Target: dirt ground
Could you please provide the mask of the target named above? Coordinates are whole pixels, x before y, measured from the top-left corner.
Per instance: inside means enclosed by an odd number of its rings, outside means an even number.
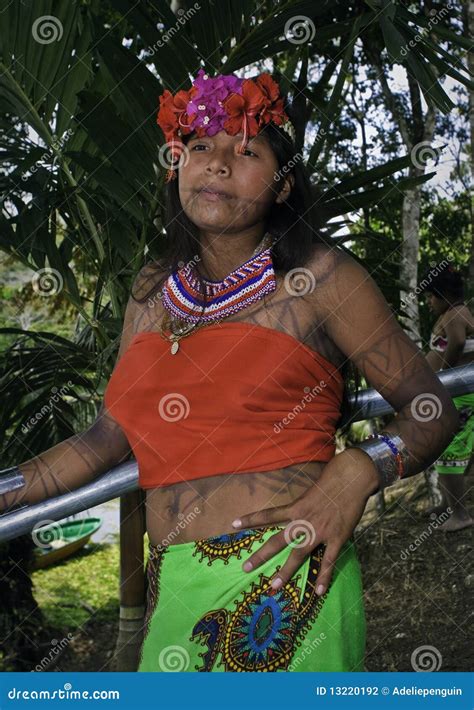
[[[444,533],[437,529],[439,522],[423,513],[427,505],[426,485],[421,475],[392,489],[386,497],[386,511],[381,515],[377,513],[373,501],[366,511],[356,531],[356,543],[363,573],[367,626],[366,671],[412,671],[416,669],[450,671],[472,671],[474,667],[474,647],[472,643],[474,570],[472,550],[474,527],[454,533]],[[60,657],[54,671],[101,671],[114,670],[113,661],[117,630],[117,623],[95,625],[89,624],[82,635],[77,636]],[[473,511],[472,470],[466,482],[468,508]]]
[[[422,477],[417,477],[415,485],[407,480],[405,489],[397,491],[382,517],[377,517],[374,511],[366,512],[357,531],[357,546],[363,573],[367,626],[366,671],[412,671],[416,669],[448,671],[472,671],[474,667],[473,623],[474,617],[473,592],[474,585],[473,526],[454,533],[443,533],[437,528],[444,518],[426,517],[422,514],[426,506],[426,488]],[[472,474],[466,481],[466,502],[473,515]]]

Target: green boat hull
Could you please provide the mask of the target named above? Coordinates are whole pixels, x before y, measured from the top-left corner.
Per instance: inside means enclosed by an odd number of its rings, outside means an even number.
[[[32,536],[36,546],[34,553],[33,570],[50,566],[69,557],[87,544],[91,537],[102,525],[102,519],[97,517],[86,517],[81,519],[52,524],[35,530]]]

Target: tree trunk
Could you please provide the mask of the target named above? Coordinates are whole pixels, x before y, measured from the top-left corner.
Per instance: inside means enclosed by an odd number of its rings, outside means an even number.
[[[470,155],[471,175],[474,182],[474,91],[468,88],[469,106],[470,138]],[[474,36],[474,0],[467,0],[465,7],[467,10],[464,14],[464,33],[471,41]],[[474,287],[474,223],[471,226],[471,252],[469,266],[469,282],[467,285],[469,293],[472,294]],[[472,77],[474,75],[474,51],[467,51],[467,64]]]
[[[143,537],[146,529],[145,512],[145,494],[141,489],[120,497],[120,601],[119,632],[116,642],[113,669],[122,672],[136,672],[139,662],[139,655],[143,639],[143,628],[146,600],[146,583],[144,569],[144,554]]]

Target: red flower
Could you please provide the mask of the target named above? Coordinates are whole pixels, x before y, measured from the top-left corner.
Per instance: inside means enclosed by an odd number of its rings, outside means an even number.
[[[178,128],[178,120],[174,106],[174,98],[170,91],[166,89],[159,98],[160,108],[157,117],[157,124],[159,125],[163,132],[167,141],[175,134]]]
[[[284,102],[283,98],[279,97],[279,86],[273,79],[269,73],[262,73],[255,79],[256,83],[264,95],[264,106],[259,117],[259,126],[265,125],[271,121],[277,125],[281,125],[289,119],[284,110]]]
[[[174,140],[181,134],[188,134],[193,130],[188,127],[195,115],[188,116],[186,112],[186,107],[196,90],[193,86],[188,90],[179,90],[174,97],[167,88],[159,98],[160,106],[157,117],[157,123],[161,128],[165,136],[167,142]]]
[[[249,79],[244,81],[242,85],[242,95],[234,93],[224,101],[224,107],[230,117],[224,122],[224,128],[229,135],[235,135],[243,130],[245,138],[247,135],[254,136],[258,133],[258,123],[255,117],[264,106],[265,97],[260,88],[256,85],[254,81]]]
[[[178,120],[181,131],[184,135],[191,133],[192,130],[189,126],[196,114],[187,115],[186,110],[187,105],[198,89],[192,86],[190,90],[179,90],[174,98],[174,104],[178,113]]]

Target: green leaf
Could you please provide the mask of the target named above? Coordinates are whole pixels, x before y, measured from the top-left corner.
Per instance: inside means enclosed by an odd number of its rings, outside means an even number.
[[[389,185],[383,187],[356,193],[347,194],[337,199],[333,199],[326,202],[323,194],[322,199],[322,203],[325,213],[330,217],[346,214],[348,212],[354,211],[363,207],[372,205],[380,202],[384,197],[388,195],[396,188],[401,190],[410,188],[416,185],[421,184],[431,179],[437,173],[433,172],[414,178],[404,178]]]
[[[368,170],[356,173],[348,178],[343,179],[324,193],[327,200],[338,194],[345,193],[359,187],[363,187],[378,181],[412,165],[413,161],[411,153],[404,156],[390,160],[383,164]]]
[[[308,160],[309,171],[313,171],[325,141],[326,132],[330,125],[339,114],[342,106],[339,106],[342,93],[346,79],[349,64],[353,55],[354,47],[358,37],[362,20],[360,15],[355,21],[352,30],[341,64],[337,78],[329,101],[319,125],[318,130],[318,134],[310,152]]]

